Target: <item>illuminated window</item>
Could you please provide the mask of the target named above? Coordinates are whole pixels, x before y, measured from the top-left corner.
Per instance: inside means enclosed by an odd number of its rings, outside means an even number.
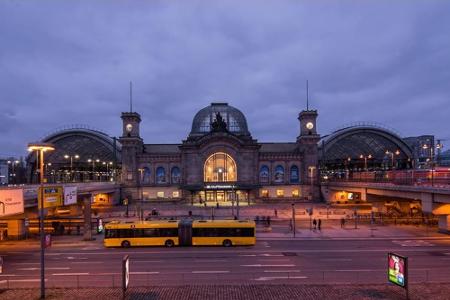
[[[299,197],[300,194],[298,189],[294,189],[292,192],[292,197]]]
[[[284,190],[282,189],[277,189],[276,192],[277,197],[284,197]]]
[[[261,190],[261,197],[267,198],[268,196],[269,198],[269,191],[264,189],[265,190]]]
[[[219,152],[211,155],[206,161],[204,165],[204,182],[218,182],[237,181],[237,169],[236,164],[232,157],[225,153]]]
[[[161,191],[157,192],[157,198],[164,198],[165,194],[164,191]]]
[[[175,198],[179,198],[180,193],[178,192],[180,191],[173,191],[172,193],[172,197]]]

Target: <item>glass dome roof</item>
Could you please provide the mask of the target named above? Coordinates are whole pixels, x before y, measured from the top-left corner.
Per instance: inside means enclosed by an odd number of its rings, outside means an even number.
[[[216,119],[217,113],[221,113],[220,114],[226,124],[226,127],[228,131],[234,134],[241,135],[250,135],[248,130],[247,123],[246,119],[243,113],[239,110],[233,107],[228,105],[228,103],[210,103],[212,104],[198,111],[193,120],[192,127],[190,135],[203,135],[212,131],[212,124]]]

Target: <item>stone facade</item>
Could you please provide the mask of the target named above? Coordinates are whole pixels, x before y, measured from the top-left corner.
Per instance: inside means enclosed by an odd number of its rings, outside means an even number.
[[[122,182],[125,194],[134,199],[153,200],[158,198],[179,200],[183,199],[194,202],[201,201],[232,201],[237,198],[250,201],[260,199],[319,200],[317,176],[318,152],[316,147],[320,137],[316,130],[317,111],[303,111],[299,114],[300,134],[295,142],[285,143],[259,143],[250,135],[244,115],[237,109],[225,103],[213,103],[199,111],[194,118],[191,131],[187,138],[178,144],[145,144],[139,133],[140,115],[134,112],[122,113],[123,133],[120,142],[122,146]],[[206,163],[208,159],[213,158],[214,167],[207,167]],[[206,172],[215,178],[222,178],[215,181],[207,180]],[[218,155],[216,160],[214,155]]]

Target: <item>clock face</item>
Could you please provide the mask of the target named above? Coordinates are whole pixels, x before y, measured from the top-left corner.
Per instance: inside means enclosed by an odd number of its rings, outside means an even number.
[[[133,125],[131,124],[127,124],[126,126],[126,130],[127,132],[131,132],[133,128]]]
[[[308,122],[306,125],[306,128],[310,130],[314,128],[314,124],[312,122]]]

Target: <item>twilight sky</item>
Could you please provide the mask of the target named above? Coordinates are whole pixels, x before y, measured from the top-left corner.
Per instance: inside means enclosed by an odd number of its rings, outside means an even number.
[[[23,1],[1,0],[0,6],[0,157],[24,154],[27,143],[41,138],[61,126],[73,124],[85,124],[115,136],[121,135],[120,113],[129,109],[129,80],[133,81],[134,108],[142,115],[141,133],[145,143],[178,143],[189,134],[193,115],[211,102],[223,101],[238,108],[246,115],[250,131],[258,141],[294,141],[299,131],[297,113],[305,107],[305,81],[309,78],[311,107],[319,111],[318,130],[323,135],[344,124],[359,121],[379,122],[395,129],[403,136],[434,134],[439,138],[449,138],[450,101],[450,2],[445,1],[158,1]]]

